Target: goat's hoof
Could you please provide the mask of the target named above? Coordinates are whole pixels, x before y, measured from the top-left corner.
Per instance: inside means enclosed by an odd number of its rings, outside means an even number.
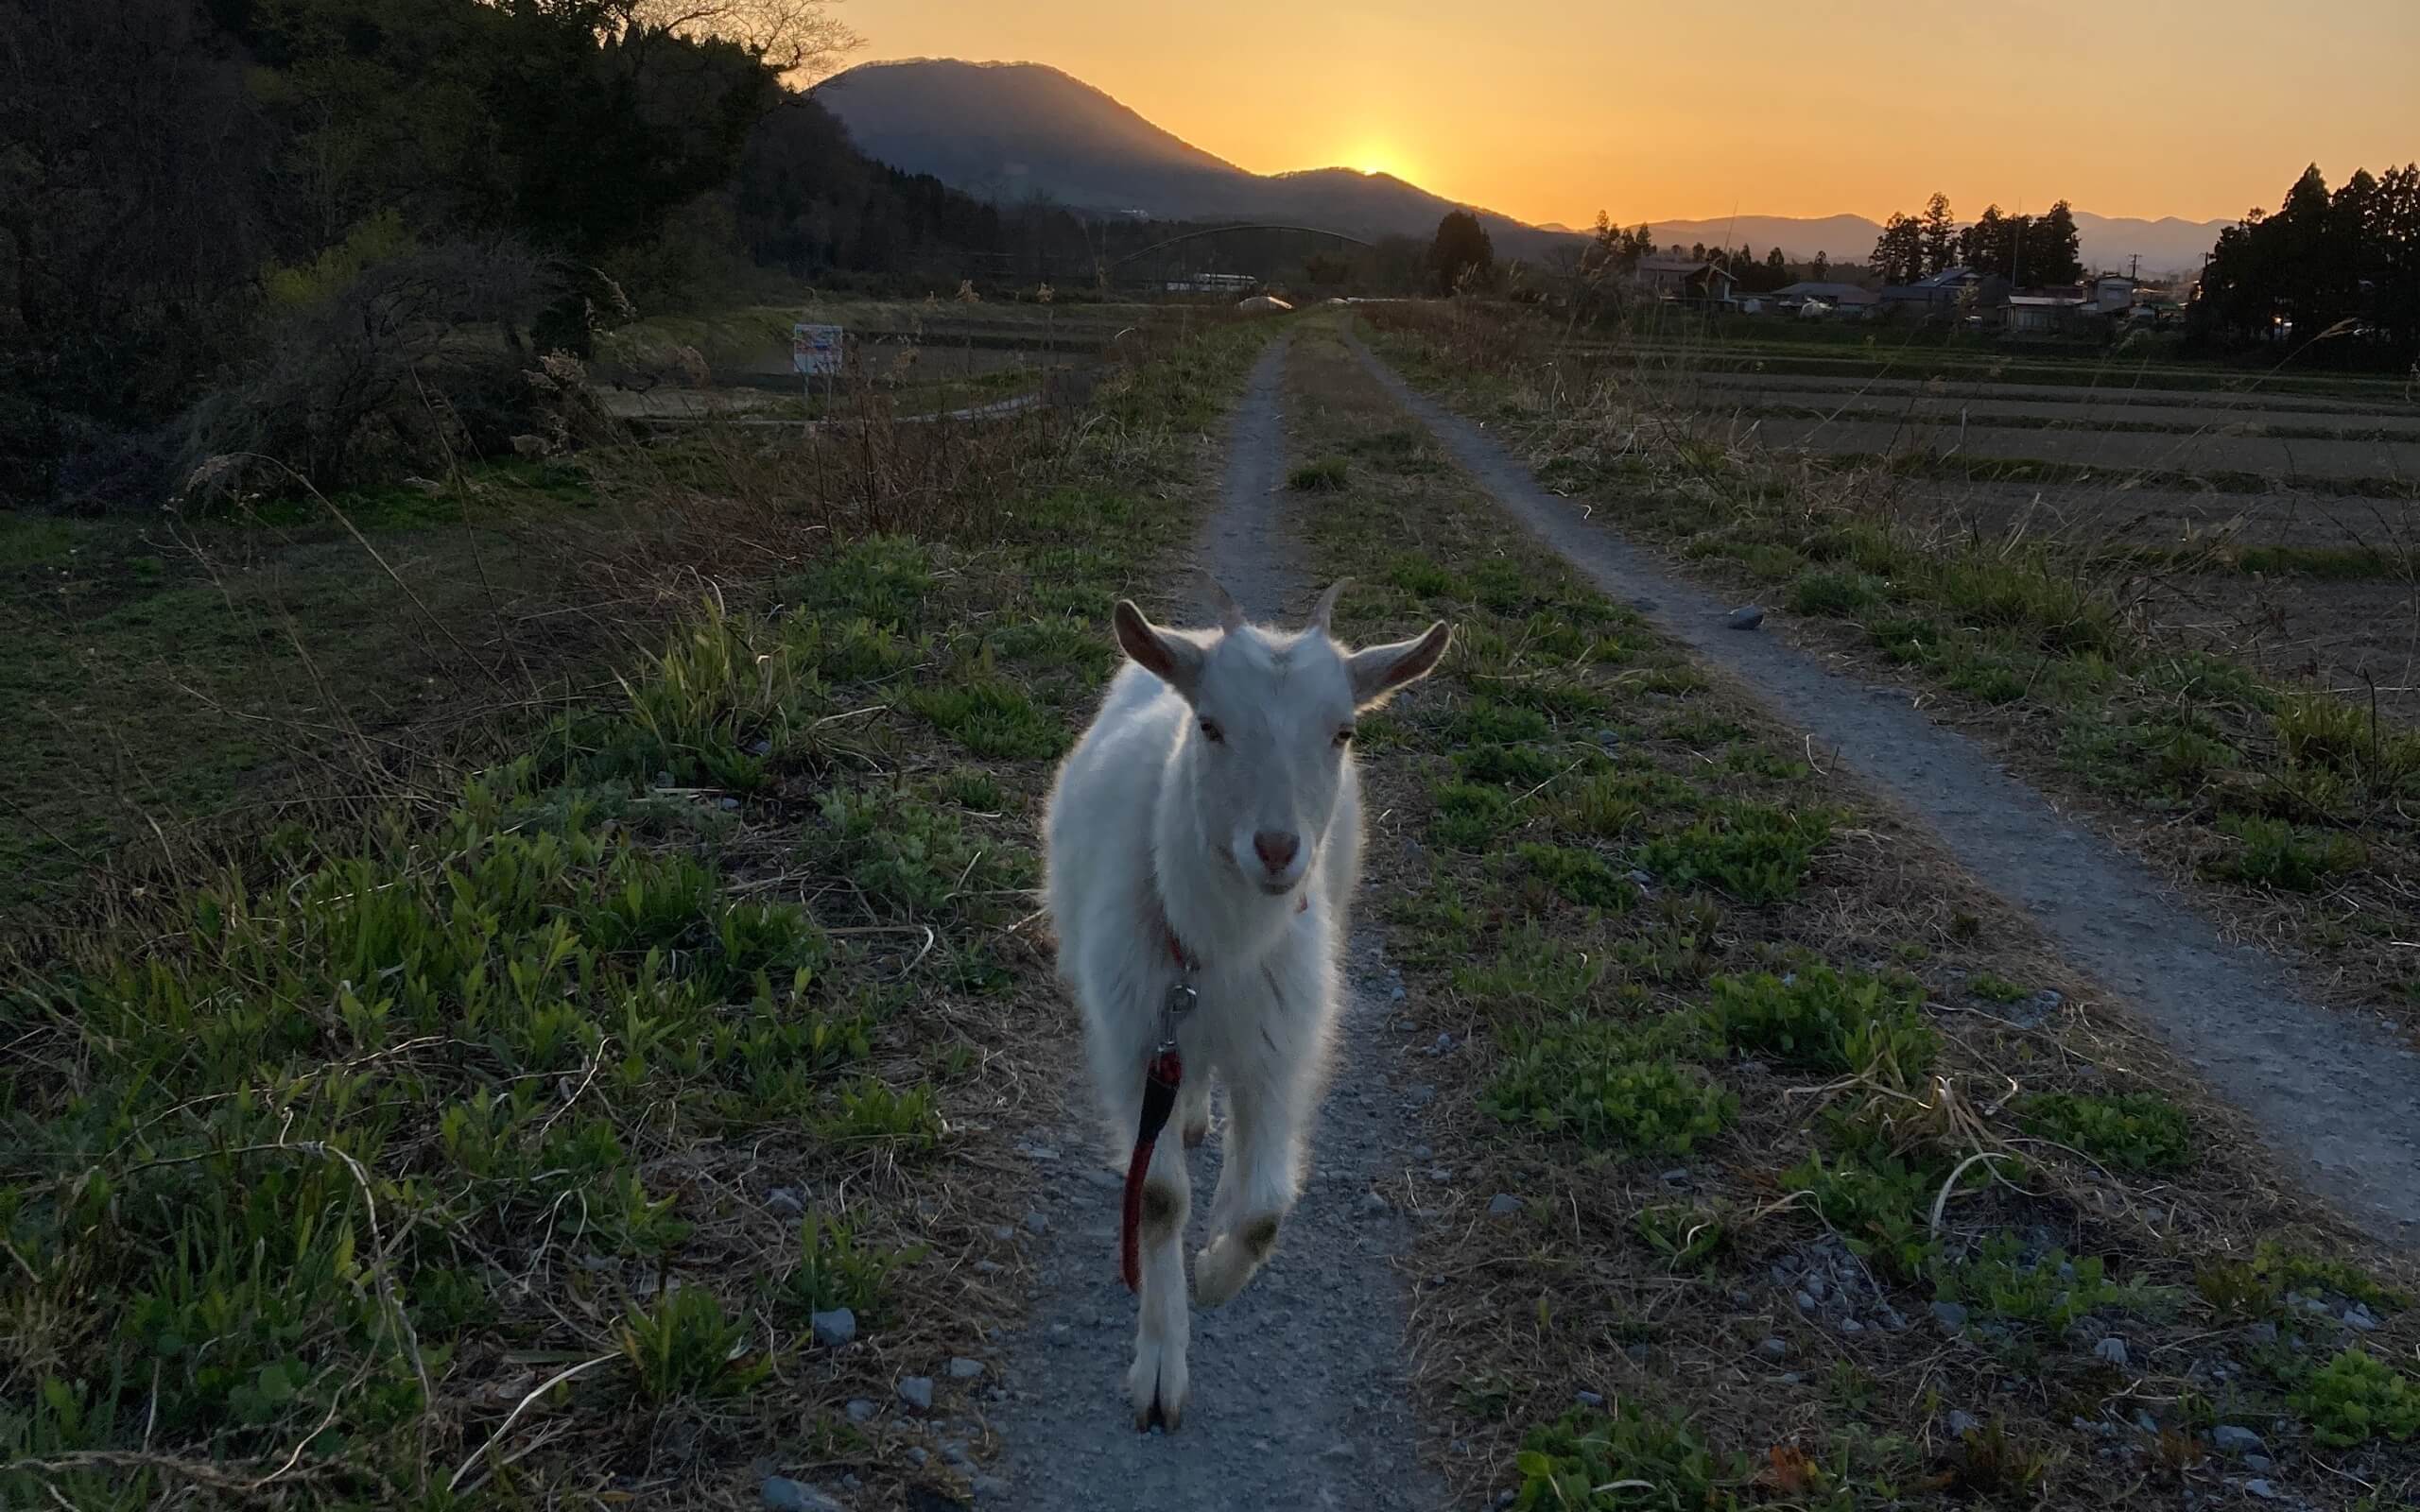
[[[1186,1149],[1199,1148],[1206,1143],[1210,1128],[1210,1122],[1206,1114],[1200,1121],[1186,1124],[1183,1131],[1183,1143]]]
[[[1172,1433],[1181,1426],[1188,1396],[1187,1366],[1181,1349],[1147,1345],[1140,1347],[1128,1377],[1129,1396],[1137,1433],[1147,1433],[1156,1424]]]
[[[1194,1269],[1194,1298],[1199,1305],[1214,1308],[1233,1298],[1261,1267],[1274,1248],[1281,1222],[1275,1215],[1264,1215],[1240,1224],[1234,1231],[1223,1233],[1197,1253]]]

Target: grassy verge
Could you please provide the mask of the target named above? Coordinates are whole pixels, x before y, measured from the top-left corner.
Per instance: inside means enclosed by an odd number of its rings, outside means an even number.
[[[1458,622],[1460,642],[1439,677],[1361,729],[1387,755],[1373,765],[1371,868],[1393,956],[1416,984],[1407,1038],[1438,1050],[1421,1201],[1433,1211],[1416,1254],[1415,1355],[1461,1503],[1591,1509],[1937,1505],[2150,1506],[2238,1496],[2251,1479],[2318,1506],[2393,1506],[2420,1487],[2420,1456],[2383,1413],[2419,1387],[2410,1358],[2420,1332],[2389,1261],[2322,1227],[2277,1190],[2227,1114],[2203,1104],[1979,887],[1545,549],[1519,536],[1332,340],[1305,335],[1292,360],[1296,432],[1346,461],[1341,488],[1302,489],[1295,507],[1321,573],[1355,576],[1346,623]]]
[[[729,583],[617,681],[618,695],[526,729],[517,756],[372,822],[282,833],[168,897],[117,898],[115,918],[15,966],[0,999],[0,1503],[89,1508],[182,1505],[753,1504],[768,1469],[845,1486],[856,1506],[960,1493],[985,1450],[973,1413],[987,1327],[1014,1304],[998,1289],[1015,1194],[967,1177],[1029,1070],[1047,972],[1026,919],[1035,816],[1054,759],[1111,662],[1100,622],[1187,532],[1199,445],[1262,335],[1228,329],[1119,373],[1082,427],[982,447],[878,454],[875,437],[852,438],[855,470],[818,492],[813,458],[700,439],[624,480],[669,507],[721,491],[782,572]]]
[[[2420,924],[2419,732],[2381,714],[2376,701],[2260,675],[2228,645],[2155,627],[2153,606],[2180,596],[2175,561],[2149,562],[2093,535],[2041,539],[2021,520],[1996,533],[1944,528],[1936,502],[1905,483],[1945,460],[1900,459],[1861,469],[1835,457],[1802,467],[1707,440],[1658,418],[1654,388],[1540,367],[1485,316],[1383,310],[1385,351],[1421,382],[1487,419],[1537,463],[1541,480],[1674,550],[1685,560],[1788,610],[1831,650],[1924,686],[1934,707],[2002,743],[2016,765],[2129,821],[2127,835],[2254,936],[2320,963],[2311,990],[2412,1023],[2420,1021],[2420,986],[2405,941]],[[2196,554],[2188,565],[2227,571],[2224,549]]]

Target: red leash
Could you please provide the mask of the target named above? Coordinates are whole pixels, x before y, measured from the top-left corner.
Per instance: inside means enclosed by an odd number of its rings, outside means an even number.
[[[1155,1143],[1170,1116],[1183,1078],[1183,1063],[1175,1043],[1178,1022],[1192,1008],[1195,993],[1188,981],[1199,966],[1163,918],[1162,932],[1171,960],[1183,974],[1169,990],[1161,1014],[1161,1040],[1146,1070],[1141,1117],[1123,1188],[1120,1247],[1121,1277],[1130,1291],[1139,1291],[1139,1231],[1144,1186]]]
[[[1177,1028],[1195,1005],[1196,993],[1189,981],[1200,966],[1163,918],[1162,932],[1171,960],[1183,974],[1170,988],[1162,1009],[1160,1042],[1146,1068],[1140,1121],[1123,1188],[1120,1247],[1121,1277],[1130,1291],[1139,1291],[1139,1230],[1144,1185],[1155,1143],[1170,1117],[1184,1074],[1176,1038]],[[1307,891],[1298,900],[1297,914],[1307,911],[1309,899]]]

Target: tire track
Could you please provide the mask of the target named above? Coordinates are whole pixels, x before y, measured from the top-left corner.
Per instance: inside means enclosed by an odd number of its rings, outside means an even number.
[[[1723,602],[1670,575],[1609,527],[1584,519],[1540,488],[1529,470],[1467,421],[1417,392],[1357,338],[1347,338],[1360,362],[1505,510],[1660,629],[1740,679],[1791,724],[1826,747],[1933,831],[1986,885],[2027,910],[2073,962],[2127,1001],[2221,1095],[2250,1114],[2269,1144],[2316,1191],[2377,1237],[2408,1247],[2420,1240],[2420,1057],[2381,1032],[2302,1000],[2266,952],[2224,942],[2207,919],[2173,899],[2148,868],[2056,809],[2039,792],[2005,774],[1984,747],[1913,712],[1903,692],[1847,679],[1774,637],[1726,629]]]

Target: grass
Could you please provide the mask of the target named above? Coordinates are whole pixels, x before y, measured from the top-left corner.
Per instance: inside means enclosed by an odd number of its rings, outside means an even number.
[[[2392,1261],[2303,1224],[2227,1128],[2192,1124],[2159,1095],[2116,1088],[2159,1064],[2157,1050],[2115,1033],[2101,998],[2030,944],[2029,931],[1774,727],[1507,524],[1468,483],[1420,448],[1393,444],[1403,415],[1316,324],[1288,358],[1297,432],[1356,459],[1345,489],[1297,505],[1317,576],[1355,577],[1338,623],[1371,638],[1441,615],[1456,622],[1458,648],[1403,707],[1363,768],[1370,812],[1388,816],[1367,860],[1409,993],[1407,1046],[1453,1034],[1423,1135],[1455,1180],[1415,1246],[1412,1356],[1437,1430],[1470,1448],[1444,1462],[1457,1503],[1567,1506],[2167,1505],[2176,1452],[2135,1424],[2138,1403],[2173,1428],[2206,1360],[2273,1414],[2337,1346],[2314,1333],[2275,1358],[2196,1285],[2199,1271],[2288,1236],[2403,1273]],[[2297,1494],[2350,1508],[2362,1492],[2298,1469],[2318,1429],[2308,1417],[2270,1444]],[[2075,1007],[2035,1027],[1966,1005],[2048,990]],[[1898,585],[1896,572],[1842,540],[1807,558]],[[1976,584],[1969,602],[2011,620],[2058,602]],[[2420,1458],[2374,1462],[2373,1486],[2420,1486]],[[1584,720],[1507,691],[1525,684],[1566,687]],[[1478,1217],[1494,1192],[1522,1194],[1517,1226]],[[2095,1350],[2112,1334],[2131,1347],[2123,1372]],[[1604,660],[1580,651],[1578,636],[1620,645]],[[1811,1266],[1834,1280],[1799,1304]],[[2259,1282],[2282,1305],[2274,1259]],[[1605,1405],[1571,1407],[1579,1384]]]
[[[1945,456],[1796,460],[1757,451],[1691,421],[1699,374],[1744,363],[1788,372],[1801,360],[1989,384],[2147,382],[2100,363],[1879,348],[1837,359],[1735,347],[1560,339],[1516,313],[1394,305],[1367,312],[1390,358],[1525,449],[1559,491],[1617,514],[1625,530],[1645,535],[1803,618],[1825,650],[1915,684],[1939,714],[1994,738],[2028,776],[2076,799],[2116,804],[2152,821],[2137,831],[2167,868],[2256,936],[2299,946],[2322,960],[2335,999],[2411,1021],[2409,964],[2388,940],[2420,932],[2420,830],[2409,799],[2420,779],[2420,737],[2396,712],[2408,704],[2366,688],[2351,661],[2292,674],[2263,618],[2275,587],[2228,587],[2256,573],[2330,582],[2406,583],[2411,556],[2401,524],[2375,509],[2341,547],[2245,541],[2220,526],[2176,546],[2135,535],[2138,490],[2234,490],[2256,516],[2274,480]],[[1941,485],[2016,481],[2042,487],[2036,507],[2007,510]],[[2410,500],[2408,479],[2295,479],[2296,490]],[[2403,637],[2391,629],[2349,659],[2392,660]],[[2341,921],[2356,912],[2377,927],[2348,932]]]
[[[868,475],[846,524],[812,507],[757,518],[775,572],[730,578],[595,695],[521,713],[510,760],[408,765],[367,815],[233,840],[169,885],[104,893],[89,917],[18,957],[0,993],[0,1232],[12,1262],[0,1307],[0,1503],[120,1508],[237,1496],[300,1507],[562,1500],[644,1479],[651,1503],[720,1506],[755,1489],[744,1468],[763,1453],[858,1475],[885,1499],[934,1476],[838,1421],[842,1400],[887,1397],[903,1366],[982,1349],[954,1284],[1017,1194],[962,1181],[961,1163],[1027,1068],[1002,1024],[1036,1013],[1048,985],[1012,929],[1035,873],[1031,831],[1068,698],[1106,669],[1075,652],[1037,583],[1108,592],[1142,583],[1185,531],[1193,449],[1257,341],[1218,332],[1104,386],[1115,447],[1035,433],[1000,478],[956,452],[925,457],[921,489],[947,463],[994,500],[979,516],[942,493],[911,507]],[[751,455],[699,447],[668,457],[685,490],[753,489]],[[808,1314],[838,1304],[858,1312],[859,1343],[809,1366]]]
[[[1288,472],[1288,486],[1295,490],[1308,492],[1335,492],[1346,488],[1350,464],[1345,458],[1330,456],[1322,458],[1297,466]]]

